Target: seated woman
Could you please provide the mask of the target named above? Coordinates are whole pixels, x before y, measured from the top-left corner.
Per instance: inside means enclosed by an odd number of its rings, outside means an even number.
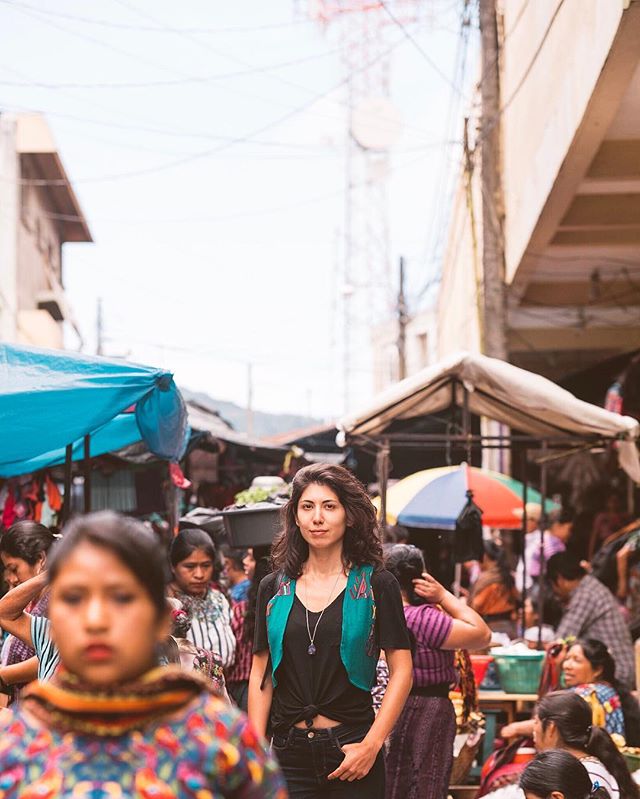
[[[592,724],[591,708],[581,697],[571,691],[556,691],[545,696],[538,704],[533,722],[533,738],[536,749],[541,752],[553,749],[561,749],[578,758],[588,773],[594,788],[598,786],[605,788],[612,799],[640,799],[640,791],[631,776],[625,761],[608,733]],[[487,793],[484,799],[514,799],[513,786],[507,786],[491,793]],[[513,782],[517,770],[509,773],[509,781]]]
[[[521,793],[525,795],[527,799],[546,799],[550,797],[554,799],[609,799],[610,796],[604,787],[594,788],[588,773],[579,760],[564,750],[548,750],[537,755],[535,759],[528,764],[522,775],[519,785]]]
[[[608,733],[621,735],[629,745],[635,746],[640,743],[640,707],[635,699],[617,683],[615,676],[615,662],[603,643],[594,639],[578,639],[569,648],[562,665],[565,687],[586,699],[592,709],[592,724],[605,729]],[[531,735],[533,731],[533,719],[514,723],[504,727],[501,734],[506,738],[522,735]]]
[[[515,582],[506,559],[506,555],[502,548],[492,541],[485,541],[480,575],[472,586],[468,602],[470,607],[482,616],[491,629],[496,632],[504,632],[515,638],[516,628],[516,616],[519,599],[519,594],[515,587]]]
[[[584,698],[592,708],[593,724],[603,728],[611,734],[618,734],[624,737],[627,743],[632,746],[640,745],[640,708],[637,701],[627,690],[618,684],[615,674],[615,661],[604,644],[594,639],[578,639],[571,645],[563,663],[564,685]]]
[[[49,565],[51,633],[58,646],[61,665],[53,681],[33,683],[25,691],[16,711],[5,721],[0,740],[0,782],[3,799],[22,797],[116,796],[163,797],[209,796],[248,799],[285,799],[287,793],[275,762],[244,716],[210,693],[209,684],[194,673],[168,667],[156,669],[157,648],[171,629],[165,594],[164,561],[153,534],[137,521],[106,512],[73,519]]]

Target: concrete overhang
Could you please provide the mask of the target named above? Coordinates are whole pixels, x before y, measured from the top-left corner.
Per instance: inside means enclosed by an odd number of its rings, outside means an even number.
[[[61,242],[89,242],[93,241],[88,225],[64,168],[50,130],[43,116],[35,113],[17,115],[16,146],[22,164],[26,165],[30,174],[37,181],[48,181],[43,186],[52,204],[61,236]]]
[[[633,2],[623,13],[612,44],[578,126],[516,268],[510,271],[508,348],[512,362],[556,378],[608,357],[640,347],[640,44],[640,2]]]
[[[585,112],[542,209],[518,266],[512,273],[511,285],[512,295],[525,303],[528,287],[533,283],[550,284],[554,271],[571,282],[580,281],[588,285],[595,270],[601,282],[618,273],[623,265],[636,264],[640,271],[640,46],[640,2],[633,2],[623,13],[609,53],[590,98]]]

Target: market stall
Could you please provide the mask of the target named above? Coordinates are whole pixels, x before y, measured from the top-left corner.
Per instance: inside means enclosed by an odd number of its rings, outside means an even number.
[[[85,489],[90,485],[90,463],[92,458],[142,440],[151,452],[163,459],[176,462],[184,453],[189,438],[189,428],[185,406],[171,374],[165,370],[76,353],[44,350],[24,346],[1,344],[0,349],[0,477],[9,477],[30,473],[49,466],[65,463],[65,505],[63,516],[68,515],[72,461],[83,460],[85,475]],[[85,510],[91,493],[85,490]]]
[[[634,483],[640,483],[640,462],[637,445],[640,429],[638,421],[580,400],[547,379],[500,360],[463,352],[451,356],[394,385],[374,398],[368,405],[339,420],[337,441],[342,446],[358,445],[376,456],[380,488],[380,513],[382,521],[387,519],[387,486],[391,454],[404,449],[457,451],[468,464],[482,451],[494,449],[508,451],[519,459],[524,487],[523,505],[525,509],[528,499],[527,459],[532,450],[543,451],[543,456],[537,460],[541,467],[541,503],[546,501],[546,465],[549,459],[584,450],[614,447],[620,466]],[[426,421],[439,415],[449,417],[445,432],[435,433],[418,432]],[[479,427],[471,422],[480,416],[507,426],[496,432],[476,432]],[[522,516],[523,536],[527,523],[526,512]],[[541,557],[544,564],[543,537],[541,532]]]

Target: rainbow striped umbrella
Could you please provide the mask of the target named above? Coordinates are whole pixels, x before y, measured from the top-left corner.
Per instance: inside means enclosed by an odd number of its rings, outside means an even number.
[[[387,522],[391,524],[402,524],[412,527],[454,530],[459,516],[467,501],[467,491],[473,491],[473,501],[483,510],[483,524],[492,527],[506,529],[521,529],[522,522],[518,512],[522,512],[524,487],[522,483],[500,473],[461,464],[457,466],[433,468],[415,473],[399,481],[387,490]],[[541,494],[529,487],[527,493],[527,502],[541,503]],[[547,513],[559,507],[553,502],[547,499],[546,506]]]

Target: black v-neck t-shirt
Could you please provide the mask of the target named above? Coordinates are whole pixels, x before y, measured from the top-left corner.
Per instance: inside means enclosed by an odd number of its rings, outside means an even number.
[[[286,626],[283,644],[283,656],[278,672],[278,684],[274,691],[271,716],[273,730],[282,732],[298,722],[320,714],[344,724],[355,725],[372,723],[374,718],[370,692],[359,689],[350,682],[340,656],[344,589],[326,608],[317,628],[314,640],[316,652],[313,656],[308,654],[309,642],[304,605],[296,595]],[[376,643],[382,649],[410,649],[410,645],[399,586],[395,578],[388,572],[384,570],[372,574],[372,586],[376,603]],[[260,584],[257,603],[254,651],[259,652],[268,649],[266,618],[266,605],[276,591],[277,574],[270,574]],[[309,625],[312,635],[320,614],[309,612]]]

